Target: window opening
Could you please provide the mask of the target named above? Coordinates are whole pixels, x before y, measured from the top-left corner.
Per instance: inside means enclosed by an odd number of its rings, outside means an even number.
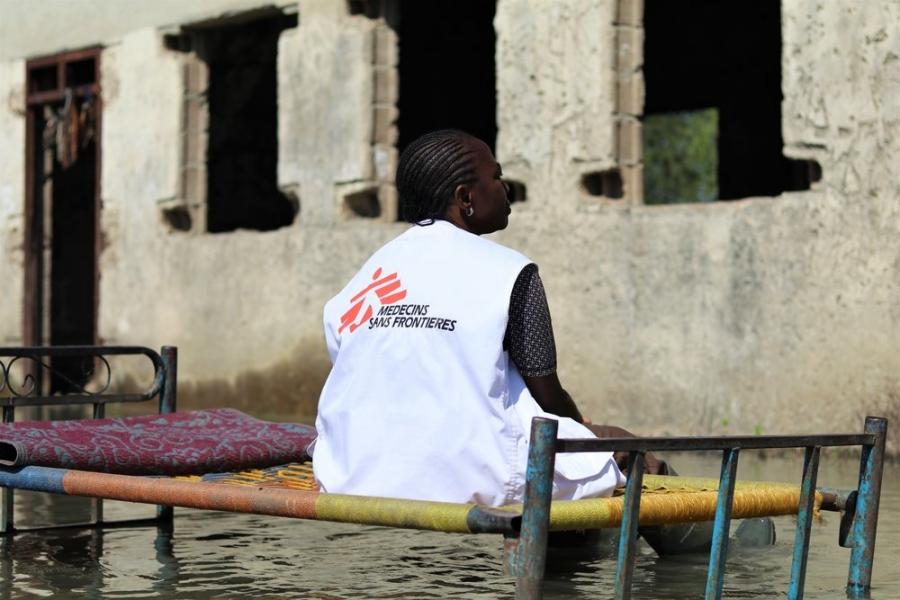
[[[279,189],[277,183],[278,139],[278,114],[277,49],[281,31],[297,26],[297,16],[278,14],[239,16],[230,23],[205,24],[188,29],[184,35],[167,37],[166,44],[170,49],[190,53],[185,64],[185,109],[182,169],[182,199],[189,209],[188,219],[172,206],[163,209],[163,218],[174,230],[181,231],[196,225],[212,234],[243,229],[266,231],[288,226],[294,221],[298,208],[297,200]]]
[[[347,0],[348,11],[350,15],[363,15],[369,18],[378,18],[380,15],[381,9],[379,0]]]
[[[602,197],[615,200],[622,199],[624,196],[623,181],[621,173],[617,168],[604,171],[598,171],[586,173],[581,177],[581,186],[584,191],[591,196]]]
[[[29,92],[32,93],[57,90],[59,86],[58,75],[59,70],[57,64],[54,64],[42,67],[35,67],[29,71]]]
[[[65,64],[65,73],[66,85],[70,87],[95,83],[95,61],[92,57],[80,60],[74,61]]]
[[[292,224],[295,212],[292,203],[277,187],[277,47],[281,31],[297,24],[294,16],[260,20],[249,24],[212,29],[204,32],[201,56],[209,65],[209,86],[208,90],[209,122],[207,154],[207,228],[209,232],[225,232],[243,228],[261,230],[271,230]]]
[[[190,231],[192,227],[192,219],[191,214],[187,207],[183,206],[173,206],[162,210],[162,215],[168,226],[174,230],[184,232]]]
[[[510,203],[523,202],[527,201],[527,186],[523,183],[519,181],[503,178],[508,188],[508,196],[510,200]]]
[[[644,19],[644,49],[643,72],[646,88],[643,126],[645,203],[696,202],[716,197],[725,200],[757,196],[775,196],[785,191],[806,190],[822,173],[815,161],[795,161],[784,156],[781,126],[781,14],[778,0],[737,0],[725,3],[714,0],[646,0]],[[714,168],[715,186],[711,183]]]
[[[374,219],[380,217],[382,213],[380,200],[377,188],[370,188],[348,194],[344,198],[346,208],[352,216],[357,217]]]
[[[496,7],[496,0],[396,0],[400,4],[393,13],[397,17],[388,21],[399,35],[399,89],[398,148],[401,152],[412,140],[429,131],[445,128],[461,129],[485,141],[493,151],[497,135],[496,104],[495,32],[493,23]]]
[[[398,155],[412,141],[423,134],[437,129],[452,128],[463,130],[484,140],[493,151],[497,134],[496,111],[495,34],[493,23],[497,0],[347,0],[348,14],[374,19],[373,83],[372,178],[364,183],[369,191],[364,202],[355,189],[340,198],[345,216],[375,218],[385,221],[403,218],[398,212],[394,179]],[[513,201],[525,200],[525,185],[511,185]],[[466,81],[465,89],[452,85],[453,81]]]

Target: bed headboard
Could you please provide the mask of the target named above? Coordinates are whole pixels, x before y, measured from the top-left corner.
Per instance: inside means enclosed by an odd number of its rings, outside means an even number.
[[[144,402],[158,399],[158,412],[163,413],[175,412],[176,407],[177,347],[163,346],[159,353],[149,348],[137,346],[48,346],[44,347],[0,347],[0,405],[2,409],[2,422],[14,422],[16,407],[66,405],[93,405],[93,418],[104,418],[106,404]],[[112,380],[112,368],[108,359],[112,356],[145,356],[150,362],[154,371],[153,381],[148,389],[139,393],[113,393],[108,391]],[[78,382],[54,365],[54,359],[74,359],[82,359],[84,381],[90,379],[90,384]],[[68,390],[62,393],[48,394],[47,377],[53,377],[65,383]]]

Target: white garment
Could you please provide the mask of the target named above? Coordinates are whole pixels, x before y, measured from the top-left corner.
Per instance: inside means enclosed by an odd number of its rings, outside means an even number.
[[[523,501],[528,445],[531,417],[542,416],[559,419],[559,437],[594,437],[588,429],[571,419],[551,416],[541,410],[503,348],[511,291],[519,272],[531,261],[519,253],[438,220],[431,225],[414,226],[376,252],[325,309],[325,332],[333,366],[320,398],[316,425],[319,436],[314,446],[314,472],[321,488],[326,492],[499,505]],[[608,494],[625,480],[609,453],[571,454],[557,454],[553,497],[571,499]]]

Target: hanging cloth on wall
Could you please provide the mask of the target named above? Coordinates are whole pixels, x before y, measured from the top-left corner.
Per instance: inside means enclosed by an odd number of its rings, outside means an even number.
[[[73,100],[72,90],[68,87],[64,92],[65,98],[62,110],[60,112],[60,125],[57,131],[57,158],[64,169],[67,168],[77,160],[78,148],[77,140],[78,126],[77,112]]]
[[[63,105],[57,109],[50,106],[44,106],[44,115],[45,125],[42,137],[45,147],[54,149],[56,159],[63,169],[69,168],[73,163],[77,161],[80,150],[86,148],[95,135],[96,115],[94,100],[90,93],[90,88],[86,88],[82,99],[76,98],[73,88],[65,88]]]

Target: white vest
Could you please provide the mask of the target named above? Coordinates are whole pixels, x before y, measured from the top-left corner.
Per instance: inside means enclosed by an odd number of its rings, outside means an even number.
[[[499,505],[522,501],[531,417],[544,416],[503,347],[511,291],[519,273],[530,261],[519,253],[462,230],[442,220],[430,225],[414,226],[376,252],[338,295],[327,303],[324,316],[326,337],[333,366],[319,401],[314,452],[314,474],[324,492]],[[625,481],[608,454],[557,454],[554,496],[568,498],[605,495]],[[559,437],[593,437],[589,430],[569,418],[561,418]]]

